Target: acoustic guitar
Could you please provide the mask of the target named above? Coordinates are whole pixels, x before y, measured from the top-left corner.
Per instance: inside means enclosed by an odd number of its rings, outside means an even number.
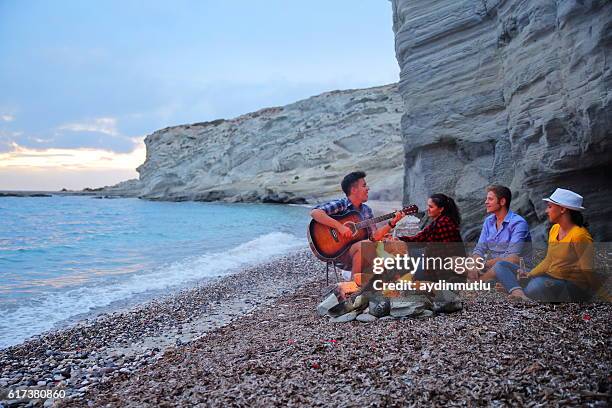
[[[395,216],[395,212],[369,219],[363,220],[361,214],[356,211],[351,211],[338,215],[329,216],[338,221],[349,228],[354,234],[349,238],[343,238],[337,230],[311,219],[307,232],[307,235],[310,247],[315,256],[320,259],[327,262],[333,261],[340,257],[350,248],[353,243],[363,240],[368,239],[368,234],[367,227],[392,218]],[[407,215],[417,213],[419,208],[415,205],[411,205],[400,210]]]

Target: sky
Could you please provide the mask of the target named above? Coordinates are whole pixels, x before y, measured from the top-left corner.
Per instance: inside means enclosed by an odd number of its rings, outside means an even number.
[[[399,69],[395,58],[391,3],[385,0],[310,0],[306,2],[274,0],[79,1],[0,0],[0,190],[41,190],[78,189],[108,185],[139,176],[135,170],[145,159],[144,136],[164,127],[233,117],[266,107],[283,105],[327,91],[383,85],[398,81]]]

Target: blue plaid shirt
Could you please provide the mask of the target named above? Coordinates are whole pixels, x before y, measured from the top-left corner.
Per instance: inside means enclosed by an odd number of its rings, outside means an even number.
[[[360,210],[356,209],[351,201],[346,197],[343,198],[339,199],[315,206],[314,209],[320,209],[324,211],[327,215],[332,215],[341,214],[345,213],[349,211],[356,211],[360,214],[362,219],[365,220],[373,218],[373,213],[372,209],[368,206],[362,202]],[[368,225],[368,231],[370,235],[374,232],[374,225]]]

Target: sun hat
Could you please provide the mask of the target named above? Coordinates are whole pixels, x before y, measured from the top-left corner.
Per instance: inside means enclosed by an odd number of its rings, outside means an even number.
[[[582,205],[583,201],[583,197],[575,192],[565,189],[557,188],[549,198],[545,198],[542,200],[573,210],[581,211],[585,209]]]

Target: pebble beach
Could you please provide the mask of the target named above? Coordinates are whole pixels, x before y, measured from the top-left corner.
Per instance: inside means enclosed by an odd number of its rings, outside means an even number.
[[[0,406],[24,406],[248,406],[426,406],[435,405],[606,406],[610,404],[612,308],[609,303],[540,305],[513,304],[498,292],[464,292],[464,308],[460,312],[419,319],[383,319],[373,322],[332,323],[314,311],[325,290],[325,265],[304,250],[132,308],[99,316],[0,351]],[[6,392],[11,389],[65,389],[66,398],[7,399]]]

